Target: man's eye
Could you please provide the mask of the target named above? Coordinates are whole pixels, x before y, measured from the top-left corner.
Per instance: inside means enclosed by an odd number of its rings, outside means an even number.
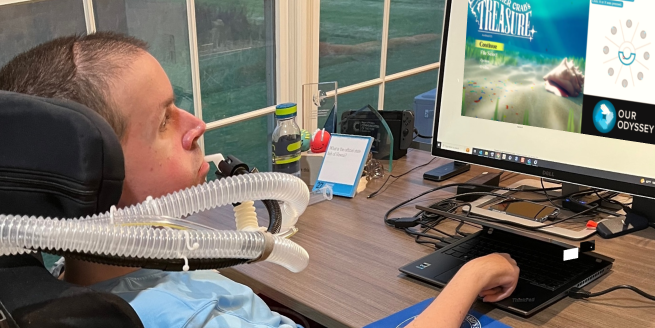
[[[160,128],[163,130],[166,129],[168,123],[170,119],[170,115],[168,114],[166,114],[164,119],[161,124]]]

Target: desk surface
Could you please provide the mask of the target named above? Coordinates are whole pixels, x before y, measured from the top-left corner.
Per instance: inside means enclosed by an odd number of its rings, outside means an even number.
[[[441,289],[410,279],[399,272],[398,268],[432,252],[433,248],[417,244],[406,234],[383,224],[382,218],[387,209],[407,199],[440,184],[422,180],[422,173],[446,162],[436,158],[432,163],[401,178],[376,197],[369,199],[365,197],[381,186],[382,181],[371,182],[365,191],[352,199],[338,198],[308,207],[298,223],[299,231],[292,239],[307,250],[310,256],[310,264],[302,273],[294,274],[279,266],[267,263],[240,266],[220,271],[225,275],[254,289],[328,327],[361,327],[438,294]],[[655,302],[649,301],[629,291],[617,291],[606,295],[588,300],[563,299],[528,319],[524,319],[479,302],[473,305],[476,310],[514,327],[655,327]],[[595,236],[597,252],[616,259],[612,272],[585,288],[597,291],[616,285],[631,284],[655,295],[655,229],[650,229],[611,240],[605,240]],[[427,152],[411,151],[408,156],[394,163],[394,174],[399,174],[429,161],[431,157]],[[394,217],[414,215],[416,204],[428,205],[453,193],[453,189],[433,193],[395,213]],[[469,172],[452,179],[448,183],[463,182],[483,172],[492,170],[474,166]],[[526,177],[517,176],[500,183],[505,187]],[[216,216],[226,217],[224,212]],[[570,244],[575,241],[563,241]]]

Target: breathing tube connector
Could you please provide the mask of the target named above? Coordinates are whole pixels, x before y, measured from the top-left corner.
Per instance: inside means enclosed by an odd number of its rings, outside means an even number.
[[[262,200],[269,214],[269,224],[267,229],[259,226],[256,212],[253,201],[247,201],[233,204],[234,208],[237,230],[250,231],[267,231],[276,234],[280,232],[282,218],[280,206],[278,202],[274,200]],[[231,176],[253,173],[259,173],[255,167],[251,172],[247,165],[234,156],[229,155],[226,160],[221,154],[206,156],[206,160],[214,162],[218,170],[215,174],[219,179]]]

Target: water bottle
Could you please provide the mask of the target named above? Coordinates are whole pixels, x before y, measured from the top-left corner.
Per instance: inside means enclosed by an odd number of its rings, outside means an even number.
[[[300,162],[301,154],[301,131],[295,120],[297,113],[297,107],[295,103],[287,103],[276,106],[276,113],[277,125],[272,134],[272,143],[273,171],[278,172],[291,174],[300,178],[301,174]]]

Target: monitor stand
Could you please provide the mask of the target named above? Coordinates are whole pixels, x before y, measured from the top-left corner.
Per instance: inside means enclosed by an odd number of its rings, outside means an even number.
[[[621,214],[617,217],[609,217],[598,222],[599,224],[604,223],[610,232],[607,238],[612,238],[616,236],[637,231],[648,227],[648,221],[645,217],[650,218],[651,226],[655,226],[655,201],[638,197],[634,197],[633,210],[630,214],[625,216]],[[464,210],[480,215],[504,221],[511,221],[529,227],[537,228],[541,223],[525,220],[501,213],[490,211],[487,206],[500,198],[492,196],[485,196],[471,203],[471,209],[464,208]],[[558,225],[536,230],[543,232],[574,240],[581,240],[587,238],[597,231],[594,229],[589,229],[575,230]],[[582,191],[589,188],[576,185],[563,183],[561,192],[549,192],[550,197],[555,197],[565,194],[570,194],[575,192]],[[513,188],[526,187],[541,189],[541,184],[539,180],[529,179],[516,182],[509,187]],[[554,187],[561,184],[558,182],[544,180],[545,187]],[[618,206],[616,208],[604,211],[607,213],[613,211],[620,211],[622,207]],[[502,194],[506,191],[495,191]],[[630,202],[626,198],[623,202]],[[605,192],[598,192],[602,194]]]

